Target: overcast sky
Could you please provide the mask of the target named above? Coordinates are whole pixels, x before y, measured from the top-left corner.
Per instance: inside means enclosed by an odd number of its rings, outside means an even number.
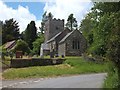
[[[13,18],[19,22],[20,30],[20,32],[24,31],[27,26],[28,22],[29,24],[31,20],[34,20],[36,24],[37,29],[39,26],[40,28],[40,26],[42,15],[45,11],[50,12],[53,14],[54,18],[66,19],[64,20],[66,21],[69,15],[69,14],[73,13],[77,20],[80,25],[80,22],[83,18],[90,10],[92,6],[92,2],[89,0],[80,0],[82,1],[78,0],[0,0],[0,20],[4,21],[5,20],[12,18]],[[23,2],[20,2],[21,1]]]

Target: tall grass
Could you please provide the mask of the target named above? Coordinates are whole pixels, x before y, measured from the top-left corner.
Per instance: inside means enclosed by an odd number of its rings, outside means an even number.
[[[66,57],[66,62],[65,60],[64,64],[59,65],[43,66],[28,67],[26,68],[12,68],[7,70],[3,73],[3,77],[6,79],[13,79],[24,78],[39,77],[50,77],[54,76],[69,75],[78,74],[91,73],[106,72],[107,70],[106,71],[107,66],[106,63],[101,64],[97,64],[93,62],[89,62],[84,60],[83,58],[79,57]]]
[[[90,62],[89,60],[89,62],[80,57],[73,57],[75,58],[71,57],[68,57],[66,63],[70,64],[71,66],[75,67],[76,70],[80,72],[78,73],[91,73],[95,72],[93,73],[102,72],[106,72],[107,70],[107,63],[100,63]]]
[[[109,62],[108,67],[108,74],[106,79],[105,79],[103,87],[106,89],[107,88],[117,88],[119,84],[118,81],[118,76],[117,69],[113,64],[112,62]]]

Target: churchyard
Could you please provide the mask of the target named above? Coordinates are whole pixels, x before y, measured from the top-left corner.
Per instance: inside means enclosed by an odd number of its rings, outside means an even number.
[[[105,72],[107,71],[108,63],[106,62],[102,63],[98,63],[91,61],[87,61],[83,59],[85,58],[76,56],[72,56],[70,57],[65,57],[66,60],[62,63],[64,64],[55,65],[41,66],[33,66],[21,68],[9,68],[4,71],[2,75],[3,79],[14,79],[29,78],[45,77],[50,77],[63,76],[72,75],[83,74],[94,73]],[[10,59],[5,61],[9,64],[8,62],[9,62]],[[47,56],[46,58],[48,58]]]

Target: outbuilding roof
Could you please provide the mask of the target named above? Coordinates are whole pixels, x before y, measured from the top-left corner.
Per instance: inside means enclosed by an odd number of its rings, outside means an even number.
[[[7,49],[10,49],[14,47],[16,42],[15,40],[11,41],[10,41],[6,43],[4,47]]]

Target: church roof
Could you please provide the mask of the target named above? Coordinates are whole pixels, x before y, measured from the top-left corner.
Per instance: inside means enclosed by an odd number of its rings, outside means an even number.
[[[67,34],[61,39],[59,43],[61,43],[65,41],[70,35],[76,31],[81,34],[82,33],[78,30],[74,30],[72,31]],[[63,33],[64,33],[65,29],[64,31],[60,32],[53,37],[49,40],[46,42],[46,44],[52,42],[50,41],[54,41],[57,37]]]
[[[73,32],[78,31],[80,34],[80,31],[78,30],[74,30],[72,31],[65,36],[59,43],[61,43],[65,41]]]
[[[56,39],[62,32],[60,32],[57,34],[49,40],[46,42],[48,43]]]
[[[62,38],[61,39],[66,36],[66,33],[67,35],[70,31],[67,27],[66,29],[60,32],[53,37],[49,40],[46,42],[49,43],[52,41],[53,41],[60,36],[61,37],[62,35]]]

